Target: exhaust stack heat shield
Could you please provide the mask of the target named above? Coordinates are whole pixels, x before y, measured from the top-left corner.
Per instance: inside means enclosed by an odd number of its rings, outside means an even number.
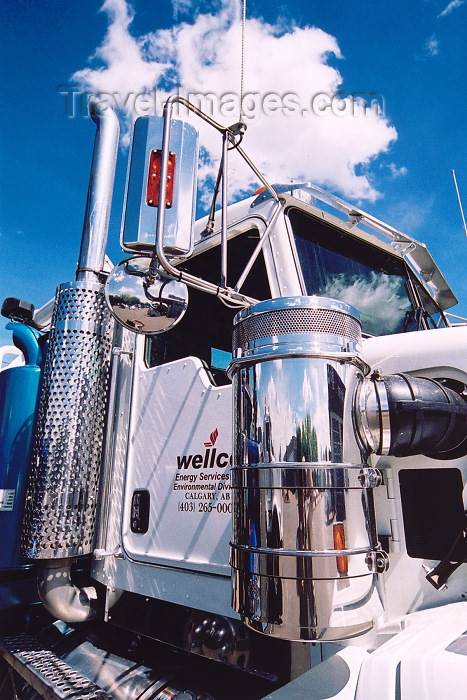
[[[25,556],[36,559],[66,558],[90,553],[92,549],[105,418],[113,322],[105,302],[102,284],[82,281],[63,284],[58,288],[43,379],[24,526],[22,547]]]
[[[372,488],[380,484],[380,472],[368,466],[355,437],[353,411],[355,389],[368,369],[359,356],[361,329],[356,310],[340,301],[315,297],[292,297],[264,301],[236,315],[233,337],[233,358],[230,368],[234,393],[233,528],[231,559],[233,586],[233,606],[249,627],[263,633],[292,640],[334,641],[365,633],[383,611],[376,574],[387,566],[384,553],[378,549],[373,508]]]

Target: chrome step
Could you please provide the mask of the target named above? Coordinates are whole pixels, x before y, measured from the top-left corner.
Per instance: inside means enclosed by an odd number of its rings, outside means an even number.
[[[50,650],[39,644],[37,640],[27,634],[22,633],[14,636],[7,636],[0,640],[0,654],[15,671],[38,693],[46,700],[54,700],[66,698],[72,698],[82,700],[114,700],[112,695],[110,695],[58,657]]]

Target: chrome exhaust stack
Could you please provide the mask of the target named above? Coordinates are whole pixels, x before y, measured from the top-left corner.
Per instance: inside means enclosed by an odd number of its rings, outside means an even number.
[[[40,561],[39,592],[46,609],[58,617],[65,620],[63,609],[68,608],[67,621],[81,621],[92,616],[94,610],[89,589],[79,593],[69,579],[73,558],[92,552],[107,400],[112,341],[113,321],[105,302],[102,279],[118,143],[119,129],[117,116],[109,108],[102,112],[95,103],[90,103],[90,111],[97,128],[77,276],[77,280],[60,285],[57,289],[43,379],[25,515],[22,546],[23,555]]]
[[[371,490],[382,482],[379,472],[368,465],[354,430],[354,394],[368,368],[359,355],[361,329],[356,310],[342,302],[316,297],[276,298],[245,309],[236,316],[233,337],[233,358],[230,368],[234,392],[233,529],[231,560],[233,583],[233,606],[249,627],[263,633],[291,640],[330,641],[345,639],[368,631],[383,611],[378,584],[378,573],[387,567],[387,557],[378,547]]]

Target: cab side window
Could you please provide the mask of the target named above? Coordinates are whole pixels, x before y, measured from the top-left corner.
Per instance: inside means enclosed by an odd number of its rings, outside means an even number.
[[[189,287],[189,297],[188,308],[182,320],[171,330],[158,336],[148,337],[146,344],[146,363],[150,367],[190,356],[195,356],[202,360],[209,371],[214,384],[219,385],[229,383],[225,371],[231,355],[233,320],[239,309],[233,309],[226,306],[215,296]],[[258,232],[253,230],[230,240],[228,244],[228,286],[235,285],[259,240]],[[182,265],[182,269],[202,279],[217,283],[219,279],[220,269],[220,247],[218,246],[193,258]],[[262,300],[270,298],[270,289],[262,252],[258,256],[241,290],[245,294],[255,299]]]

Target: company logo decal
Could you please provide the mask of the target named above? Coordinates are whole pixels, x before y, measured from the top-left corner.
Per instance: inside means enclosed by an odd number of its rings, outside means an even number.
[[[204,442],[205,451],[204,454],[190,454],[177,456],[177,469],[187,469],[190,467],[195,469],[216,467],[222,469],[228,466],[231,457],[225,452],[218,452],[216,447],[214,447],[219,435],[219,431],[216,427],[212,433],[211,431],[209,441]]]
[[[208,448],[214,446],[216,442],[219,433],[217,427],[210,435],[210,441],[208,442],[204,442],[204,446]]]

